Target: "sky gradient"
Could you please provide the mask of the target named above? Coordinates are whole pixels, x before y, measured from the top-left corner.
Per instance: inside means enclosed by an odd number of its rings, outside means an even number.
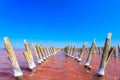
[[[14,47],[20,48],[24,48],[23,41],[25,38],[29,43],[34,42],[38,42],[46,46],[47,45],[51,45],[53,44],[59,47],[62,47],[68,44],[74,44],[74,43],[78,46],[82,46],[83,43],[87,41],[90,46],[94,38],[96,38],[97,45],[103,45],[107,34],[108,32],[112,32],[112,45],[117,44],[119,44],[120,40],[120,0],[0,0],[0,47],[3,47],[3,38],[4,36],[8,36]]]

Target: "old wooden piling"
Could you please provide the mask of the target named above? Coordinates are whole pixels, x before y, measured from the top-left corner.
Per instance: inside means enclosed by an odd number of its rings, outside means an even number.
[[[91,69],[93,67],[90,66],[90,62],[92,58],[92,56],[95,50],[96,44],[95,40],[94,40],[89,51],[89,52],[85,65],[86,68]]]
[[[115,48],[116,47],[114,47],[110,49],[110,45],[111,41],[112,33],[108,33],[105,44],[102,56],[100,64],[98,71],[98,76],[103,76],[105,73],[106,64],[107,64],[109,59]]]
[[[5,48],[7,52],[7,54],[11,63],[12,67],[13,67],[14,75],[16,78],[16,80],[23,80],[23,74],[17,60],[15,53],[11,44],[8,38],[9,37],[4,37],[4,42]]]
[[[82,58],[84,53],[85,53],[86,45],[86,44],[85,42],[82,48],[80,53],[77,58],[78,62],[80,62]]]

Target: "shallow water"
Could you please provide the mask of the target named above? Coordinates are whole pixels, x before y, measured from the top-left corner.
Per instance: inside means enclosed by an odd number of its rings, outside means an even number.
[[[31,72],[29,71],[27,63],[23,55],[23,51],[25,50],[15,50],[18,61],[24,75],[23,76],[25,80],[119,80],[120,76],[120,59],[116,57],[112,57],[109,62],[106,68],[105,72],[105,76],[101,78],[99,78],[96,74],[99,67],[100,62],[100,58],[99,55],[95,54],[93,55],[91,63],[92,69],[90,70],[85,69],[84,66],[86,60],[87,54],[84,54],[84,56],[82,60],[82,62],[78,62],[75,60],[69,57],[66,57],[62,51],[60,51],[54,56],[49,57],[47,60],[40,65],[38,65],[36,59],[37,61],[34,51],[33,52],[34,59],[36,64],[37,64],[36,70],[33,72]],[[1,50],[0,51],[0,55],[1,53],[0,60],[0,80],[15,80],[15,77],[14,79],[12,68],[8,59],[5,51]],[[74,55],[75,56],[79,55],[78,54],[77,51]]]

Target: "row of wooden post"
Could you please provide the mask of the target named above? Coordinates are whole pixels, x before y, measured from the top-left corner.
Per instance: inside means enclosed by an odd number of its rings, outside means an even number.
[[[98,76],[103,76],[105,73],[105,69],[108,62],[112,54],[112,52],[113,54],[115,50],[115,46],[114,46],[110,48],[111,39],[112,35],[112,33],[108,33],[106,39],[105,44],[103,48],[98,47],[99,54],[101,55],[100,52],[101,54],[100,50],[103,49],[103,51],[100,63],[99,67],[98,72],[97,71]],[[97,48],[96,47],[96,43],[94,38],[94,42],[93,40],[91,47],[88,49],[86,48],[86,44],[85,42],[83,46],[79,51],[79,55],[75,58],[79,63],[82,59],[83,55],[87,49],[88,54],[87,59],[85,65],[86,68],[91,69],[92,68],[90,64],[92,57],[93,53],[95,52]],[[70,49],[69,45],[64,48],[65,54],[70,54]],[[120,53],[120,46],[118,46],[118,49]]]
[[[14,75],[16,78],[16,80],[22,80],[23,78],[23,74],[17,60],[14,50],[8,38],[9,37],[4,37],[4,42],[5,48],[7,52],[7,54],[11,63],[12,67],[13,67]],[[37,43],[37,44],[32,43],[32,45],[36,54],[38,64],[40,64],[44,61],[49,57],[56,54],[57,52],[56,48],[52,46],[53,47],[48,48],[47,46],[46,48],[42,46]],[[28,64],[29,68],[31,71],[35,70],[36,66],[35,62],[34,61],[32,51],[29,43],[25,40],[24,39],[25,51],[24,50],[23,54]]]
[[[75,50],[76,46],[74,44],[73,49],[71,45],[71,48],[69,45],[64,48],[65,54],[65,55],[73,58],[74,56],[73,57]]]

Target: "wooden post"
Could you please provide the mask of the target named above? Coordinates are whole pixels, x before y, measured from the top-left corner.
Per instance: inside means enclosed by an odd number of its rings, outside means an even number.
[[[50,57],[52,55],[50,47],[48,49]]]
[[[34,61],[32,54],[32,52],[30,48],[30,44],[25,41],[27,40],[24,40],[24,42],[25,48],[29,55],[32,60]]]
[[[44,56],[43,47],[41,46],[39,46],[39,49],[42,56],[40,57],[42,57],[42,61],[44,61]]]
[[[38,43],[35,45],[39,58],[39,64],[41,64],[43,62],[42,55],[39,48],[39,44]]]
[[[115,57],[117,57],[117,49],[115,45],[114,56]]]
[[[72,56],[72,46],[71,46],[69,55],[67,56]]]
[[[50,47],[51,55],[53,55],[53,52],[52,47]]]
[[[77,59],[78,61],[79,62],[80,62],[82,58],[84,53],[85,53],[86,45],[86,44],[85,42],[80,53]]]
[[[32,57],[32,52],[30,46],[30,44],[25,41],[27,40],[24,40],[24,42],[25,48],[28,54],[30,59],[32,62],[33,63],[31,63],[34,68],[36,67],[35,63],[34,62],[33,55]]]
[[[33,62],[27,52],[26,50],[24,53],[23,51],[23,54],[29,66],[29,69],[32,71],[34,71],[35,67]]]
[[[74,45],[71,56],[73,58],[74,57],[74,53],[76,49],[76,46]]]
[[[67,56],[67,47],[65,47],[64,50],[65,55]]]
[[[67,49],[67,56],[69,56],[70,52],[70,46],[68,44]]]
[[[83,48],[79,48],[78,51],[79,52],[77,53],[81,53],[82,49]],[[78,60],[78,59],[80,55],[81,54],[78,54],[78,56],[74,59],[77,60]]]
[[[107,64],[111,56],[115,49],[115,46],[111,47],[111,49],[109,51],[108,56],[106,60],[106,64]]]
[[[94,40],[91,47],[86,61],[85,66],[86,68],[91,69],[90,62],[95,49],[96,45],[95,38]]]
[[[45,50],[46,56],[46,58],[50,57],[48,55],[47,48],[46,46]]]
[[[50,48],[46,49],[48,50],[49,56],[50,58],[51,55]]]
[[[54,55],[54,53],[53,46],[51,46],[52,55]]]
[[[34,43],[32,43],[32,45],[36,54],[38,64],[42,63],[41,62],[39,55],[39,54],[36,47]]]
[[[89,53],[89,48],[88,49],[87,47],[86,52]]]
[[[120,56],[120,45],[118,45],[118,56]]]
[[[98,47],[98,53],[100,56],[101,50],[100,52],[100,47]]]
[[[50,46],[51,57],[53,54],[53,53],[51,48]]]
[[[47,56],[50,57],[49,51],[47,46],[46,48]]]
[[[45,55],[45,59],[47,59],[47,57],[46,48],[44,46],[43,50]]]
[[[52,47],[53,49],[53,54],[56,54],[56,51],[54,46]]]
[[[51,49],[54,56],[54,50],[52,45]]]
[[[113,33],[108,33],[105,44],[103,52],[102,57],[99,68],[98,72],[98,76],[103,76],[105,71],[106,64],[107,64],[109,59],[115,48],[116,47],[114,47],[110,49],[110,45],[112,34]]]
[[[44,47],[41,47],[41,51],[43,55],[43,59],[46,60],[46,55],[44,51]]]
[[[16,78],[16,80],[23,80],[23,74],[19,66],[18,62],[16,58],[15,53],[9,40],[8,37],[4,37],[4,43],[7,53],[8,56],[12,66],[13,67],[14,75]]]

